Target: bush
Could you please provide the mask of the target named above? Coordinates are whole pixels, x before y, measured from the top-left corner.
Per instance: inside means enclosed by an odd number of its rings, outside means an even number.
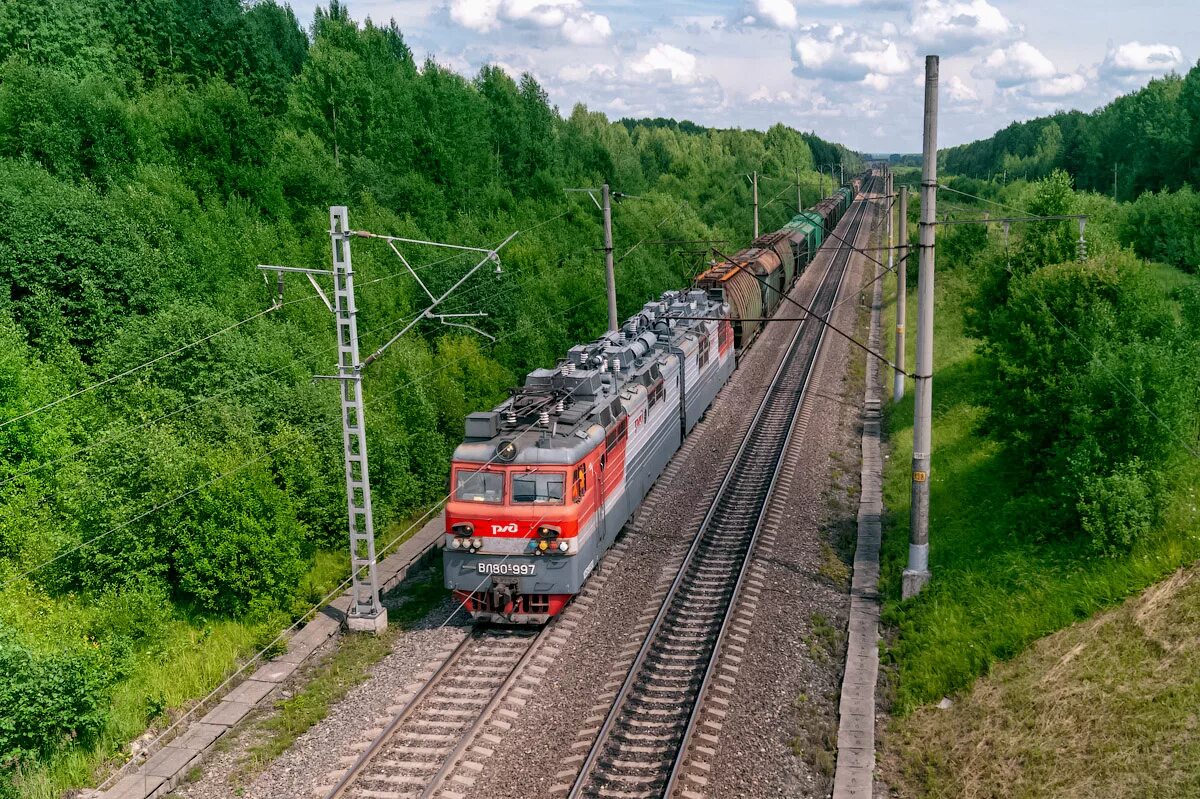
[[[251,468],[228,478],[213,487],[198,491],[182,504],[175,523],[173,561],[181,597],[205,610],[225,614],[248,613],[260,617],[281,604],[295,588],[304,567],[300,543],[309,537],[301,524],[297,521],[289,498],[276,486],[266,468]]]
[[[1077,507],[1082,530],[1095,550],[1112,556],[1128,551],[1134,542],[1148,533],[1157,516],[1155,476],[1146,474],[1139,461],[1134,460],[1105,476],[1089,476],[1084,479]]]
[[[1128,254],[1113,254],[1082,263],[1056,264],[1012,277],[1006,305],[990,310],[984,345],[990,386],[989,429],[1029,474],[1028,486],[1045,512],[1031,516],[1035,535],[1085,535],[1099,551],[1111,552],[1127,548],[1150,529],[1157,513],[1161,481],[1154,477],[1187,440],[1194,440],[1200,377],[1196,342],[1176,320],[1174,309],[1145,266]],[[1183,319],[1190,318],[1185,302]]]
[[[1122,239],[1131,243],[1137,253],[1145,258],[1168,263],[1194,273],[1200,270],[1200,195],[1187,186],[1176,192],[1145,193],[1128,206],[1122,226]]]
[[[99,732],[107,719],[109,689],[114,681],[114,670],[97,645],[85,641],[52,653],[38,653],[27,648],[10,628],[0,625],[0,764],[10,767],[30,759],[47,756],[66,741],[87,742]]]

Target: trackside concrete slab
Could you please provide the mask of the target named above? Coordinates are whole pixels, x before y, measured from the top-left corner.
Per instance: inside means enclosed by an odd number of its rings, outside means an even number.
[[[880,608],[878,585],[882,511],[882,462],[880,448],[881,418],[880,361],[868,355],[863,417],[861,491],[857,521],[858,528],[852,580],[847,656],[839,709],[838,750],[832,799],[868,799],[872,796],[875,759],[874,727],[876,682],[878,673],[878,627]],[[879,317],[882,300],[882,285],[878,264],[876,269],[868,347],[877,352],[880,345]]]

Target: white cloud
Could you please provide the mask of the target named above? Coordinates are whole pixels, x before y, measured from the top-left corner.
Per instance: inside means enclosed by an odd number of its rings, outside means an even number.
[[[500,8],[501,0],[451,0],[449,11],[451,19],[459,25],[481,32],[485,32],[496,27]]]
[[[753,11],[759,19],[775,27],[788,30],[795,29],[798,25],[798,15],[792,0],[755,0],[752,4]]]
[[[616,71],[610,66],[606,64],[585,65],[579,64],[564,65],[558,72],[559,79],[568,82],[581,82],[589,80],[613,78]]]
[[[674,84],[688,84],[694,82],[697,77],[696,67],[697,61],[695,56],[670,44],[660,43],[652,48],[642,57],[631,62],[631,68],[634,73],[647,76],[666,73]]]
[[[794,102],[796,98],[790,91],[784,90],[773,92],[763,84],[746,98],[752,103],[776,104],[777,103],[790,103]]]
[[[965,2],[934,0],[920,0],[912,15],[910,34],[919,44],[937,49],[945,56],[1008,40],[1020,33],[1020,28],[1007,19],[996,7],[984,0],[972,0]]]
[[[1184,67],[1184,60],[1181,50],[1177,47],[1161,43],[1143,45],[1137,41],[1132,41],[1110,50],[1101,66],[1101,70],[1105,75],[1127,77],[1150,73],[1163,73],[1173,70],[1178,70]]]
[[[589,12],[584,12],[576,18],[569,18],[562,24],[562,33],[569,43],[580,45],[595,45],[604,42],[612,33],[611,25],[607,17]]]
[[[1042,98],[1062,98],[1081,93],[1088,83],[1083,76],[1078,74],[1063,74],[1048,79],[1036,81],[1027,88],[1028,93],[1035,97]]]
[[[849,31],[839,24],[829,27],[810,25],[804,27],[793,42],[793,52],[796,65],[793,71],[799,77],[807,79],[827,79],[839,81],[861,81],[870,88],[881,90],[890,86],[890,78],[908,72],[912,63],[908,55],[894,41]]]
[[[950,76],[945,82],[946,93],[949,99],[953,102],[965,103],[978,101],[978,95],[976,91],[957,76]]]
[[[877,91],[885,91],[891,84],[892,79],[885,75],[874,73],[870,73],[862,80],[863,84]]]
[[[580,45],[593,45],[603,43],[612,33],[611,24],[607,17],[584,9],[582,0],[449,0],[449,16],[452,21],[462,26],[481,33],[499,29],[504,22],[548,30],[558,30],[569,43]]]
[[[1006,48],[993,50],[971,73],[974,77],[994,80],[999,88],[1010,88],[1038,80],[1045,80],[1056,77],[1056,70],[1054,64],[1036,48],[1022,40]]]

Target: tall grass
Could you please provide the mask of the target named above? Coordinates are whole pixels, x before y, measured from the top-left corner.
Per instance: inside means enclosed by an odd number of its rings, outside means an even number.
[[[933,440],[930,488],[930,586],[916,599],[902,603],[899,597],[909,535],[910,477],[913,408],[911,392],[887,411],[890,456],[884,470],[885,528],[882,552],[881,586],[885,597],[885,620],[899,632],[883,656],[898,669],[895,710],[901,714],[964,689],[998,661],[1010,659],[1036,639],[1095,613],[1146,587],[1179,566],[1200,557],[1200,520],[1194,491],[1200,468],[1194,461],[1179,464],[1173,471],[1176,490],[1161,530],[1124,557],[1099,558],[1066,542],[1039,542],[1021,534],[1021,518],[1013,518],[1007,502],[1027,477],[1016,459],[1003,453],[982,428],[986,396],[981,357],[963,330],[963,309],[972,289],[963,273],[944,270],[937,276]],[[1191,278],[1169,268],[1157,271],[1165,291]],[[916,310],[915,296],[908,304],[907,330],[915,332]],[[913,335],[908,336],[908,364],[913,364]],[[889,303],[891,322],[884,330],[894,330],[894,303]]]

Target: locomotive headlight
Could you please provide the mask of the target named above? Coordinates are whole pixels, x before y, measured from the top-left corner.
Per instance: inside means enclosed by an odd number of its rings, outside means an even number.
[[[537,531],[540,538],[547,540],[552,540],[558,538],[561,532],[559,528],[550,526],[539,526]]]
[[[452,532],[457,536],[468,537],[473,535],[474,527],[472,523],[468,522],[462,522],[452,525]]]
[[[481,548],[483,543],[481,539],[477,538],[473,538],[469,540],[469,545],[472,550],[477,550]]]
[[[558,547],[559,551],[564,553],[568,551],[569,547],[569,543],[565,540],[559,541]]]
[[[460,549],[463,543],[462,539],[456,537],[451,540],[450,543],[451,548]]]

